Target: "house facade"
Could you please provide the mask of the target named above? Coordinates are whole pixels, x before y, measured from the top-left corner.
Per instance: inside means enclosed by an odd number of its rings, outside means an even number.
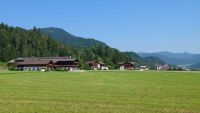
[[[68,57],[20,57],[16,59],[14,59],[8,62],[8,67],[15,67],[16,70],[27,71],[39,71],[56,70],[70,70],[70,71],[74,70],[78,70],[79,68],[79,61],[76,59],[75,59]]]
[[[168,64],[163,64],[165,65],[158,65],[156,66],[157,70],[168,70],[170,68]]]
[[[119,65],[119,69],[122,70],[135,70],[135,63],[133,62],[120,62]]]
[[[149,69],[147,66],[143,65],[144,66],[140,66],[139,70],[140,68],[140,71],[148,71]]]
[[[91,68],[89,69],[96,70],[108,70],[108,68],[105,63],[101,62],[93,61],[89,61],[85,63],[87,64],[85,65],[87,65]]]

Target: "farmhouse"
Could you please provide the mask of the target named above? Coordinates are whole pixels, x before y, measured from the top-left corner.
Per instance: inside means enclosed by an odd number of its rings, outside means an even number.
[[[135,63],[133,62],[120,62],[119,64],[120,70],[134,70],[135,68]]]
[[[79,61],[76,59],[69,57],[20,57],[16,59],[14,59],[8,62],[8,67],[13,67],[17,70],[26,71],[37,71],[54,70],[78,70],[79,68]]]
[[[86,64],[87,65],[93,70],[108,70],[108,68],[105,63],[101,62],[93,61],[90,61],[86,62]]]

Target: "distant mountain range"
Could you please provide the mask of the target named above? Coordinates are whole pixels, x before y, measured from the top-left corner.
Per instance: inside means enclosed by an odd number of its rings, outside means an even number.
[[[41,33],[50,35],[53,38],[57,40],[65,43],[65,44],[77,47],[90,47],[95,45],[108,46],[105,43],[94,39],[88,38],[84,38],[75,36],[71,34],[60,28],[50,27],[48,28],[42,28],[40,29]]]
[[[129,56],[133,58],[134,58],[134,59],[136,63],[137,66],[137,64],[149,66],[151,70],[152,69],[156,69],[156,65],[163,65],[166,63],[164,61],[157,57],[152,56],[142,57],[137,54],[138,53],[130,52],[123,52],[125,53]]]
[[[169,64],[180,65],[184,65],[186,66],[189,65],[187,66],[191,65],[195,65],[200,63],[200,54],[194,54],[186,52],[184,53],[180,53],[164,52],[157,52],[153,53],[138,53],[139,55],[143,57],[147,57],[152,56],[157,57],[161,59],[167,63]]]

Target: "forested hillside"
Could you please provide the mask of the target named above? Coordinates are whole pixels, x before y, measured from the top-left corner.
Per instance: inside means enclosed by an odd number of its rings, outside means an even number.
[[[51,36],[53,38],[60,41],[64,42],[65,44],[70,45],[76,47],[91,47],[96,45],[107,46],[106,44],[100,41],[94,40],[96,39],[86,38],[88,39],[84,38],[75,36],[71,34],[60,28],[51,27],[49,28],[41,28],[40,30],[42,34],[47,34]]]
[[[1,25],[0,23],[0,61],[2,62],[6,62],[14,58],[20,57],[47,56],[71,56],[79,59],[81,63],[81,67],[85,67],[85,62],[91,60],[100,60],[106,63],[111,68],[117,68],[119,62],[126,61],[135,61],[138,65],[142,65],[147,61],[141,58],[135,53],[135,55],[121,52],[116,49],[110,47],[103,43],[98,43],[92,46],[83,48],[76,47],[67,44],[58,40],[55,39],[57,38],[53,38],[48,34],[44,35],[40,30],[35,27],[31,30],[27,30],[17,27],[13,27],[6,25],[2,23]],[[152,63],[152,60],[148,60],[148,66],[151,66],[154,61]]]
[[[97,45],[87,48],[76,48],[68,45],[62,42],[60,42],[54,39],[48,35],[45,35],[41,34],[40,29],[38,29],[34,27],[33,30],[27,30],[17,27],[11,27],[6,25],[2,23],[1,25],[0,23],[0,61],[5,62],[17,57],[46,56],[71,56],[77,58],[81,61],[82,65],[84,65],[84,62],[90,60],[102,60],[113,68],[116,68],[118,62],[132,60],[130,57],[123,53],[122,53],[115,49],[111,48],[107,46]]]
[[[1,61],[5,62],[9,60],[20,56],[22,57],[41,56],[59,56],[74,55],[76,51],[75,49],[62,43],[57,41],[46,35],[47,36],[43,36],[40,34],[40,30],[36,28],[33,28],[33,30],[28,30],[30,31],[17,27],[17,28],[6,26],[8,25],[0,24],[0,61]]]

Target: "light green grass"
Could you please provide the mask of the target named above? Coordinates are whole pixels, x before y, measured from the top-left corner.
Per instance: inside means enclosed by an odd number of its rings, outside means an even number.
[[[59,72],[12,72],[8,71],[6,72],[0,72],[0,112],[5,113],[76,113],[200,113],[200,73],[190,72],[119,72],[121,71],[113,72],[85,72],[81,73]]]

